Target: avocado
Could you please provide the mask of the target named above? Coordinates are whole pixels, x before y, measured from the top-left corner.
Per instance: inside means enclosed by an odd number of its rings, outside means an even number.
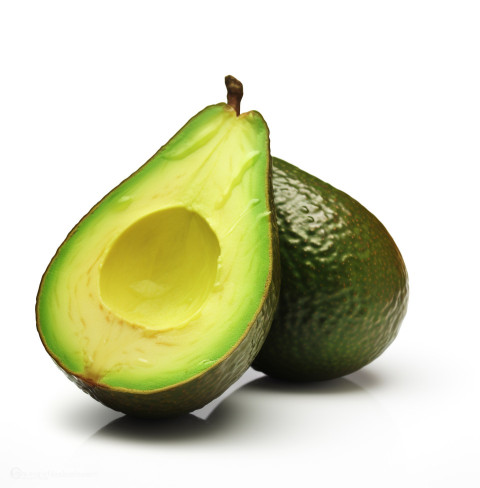
[[[271,181],[271,163],[268,126],[257,111],[240,114],[240,93],[235,79],[227,77],[229,104],[221,103],[207,107],[195,116],[147,162],[110,192],[81,219],[58,249],[41,280],[36,307],[37,328],[44,346],[56,363],[80,388],[105,405],[131,415],[151,418],[182,414],[200,408],[223,392],[249,367],[265,338],[272,321],[279,294],[279,251]]]
[[[395,338],[407,310],[408,292],[408,277],[403,259],[393,239],[379,220],[352,197],[281,159],[273,158],[273,189],[279,229],[282,283],[279,303],[271,329],[253,367],[271,376],[291,381],[312,381],[333,379],[354,372],[377,358]]]

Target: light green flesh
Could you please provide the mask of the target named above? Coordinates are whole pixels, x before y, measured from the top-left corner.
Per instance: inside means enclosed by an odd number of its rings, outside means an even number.
[[[267,178],[269,161],[268,130],[259,113],[250,112],[237,117],[233,109],[224,103],[208,107],[191,120],[178,134],[138,171],[111,192],[82,219],[59,249],[43,278],[37,304],[39,329],[47,349],[62,367],[93,382],[133,390],[153,390],[185,381],[215,364],[236,345],[254,318],[263,301],[271,263],[270,227]]]

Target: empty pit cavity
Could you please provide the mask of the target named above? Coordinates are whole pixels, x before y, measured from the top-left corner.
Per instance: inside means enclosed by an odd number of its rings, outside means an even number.
[[[103,302],[118,316],[131,323],[151,329],[160,330],[178,326],[185,322],[200,309],[214,286],[220,249],[218,239],[204,218],[197,213],[183,208],[170,208],[147,215],[128,227],[115,241],[103,262],[100,274],[100,292]]]

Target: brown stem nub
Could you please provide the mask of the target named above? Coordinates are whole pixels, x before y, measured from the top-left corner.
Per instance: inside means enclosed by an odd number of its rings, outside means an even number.
[[[231,107],[235,109],[237,116],[240,115],[240,103],[242,99],[243,95],[243,86],[241,82],[234,77],[230,75],[225,77],[225,82],[227,89],[227,102]]]

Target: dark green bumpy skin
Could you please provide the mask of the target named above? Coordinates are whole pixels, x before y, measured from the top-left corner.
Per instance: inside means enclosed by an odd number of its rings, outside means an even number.
[[[395,338],[407,310],[408,294],[408,277],[403,259],[391,236],[377,218],[350,196],[294,166],[273,157],[273,177],[274,195],[279,229],[282,281],[279,304],[272,327],[266,341],[254,362],[253,367],[274,377],[295,381],[327,380],[343,376],[358,370],[379,356]]]

